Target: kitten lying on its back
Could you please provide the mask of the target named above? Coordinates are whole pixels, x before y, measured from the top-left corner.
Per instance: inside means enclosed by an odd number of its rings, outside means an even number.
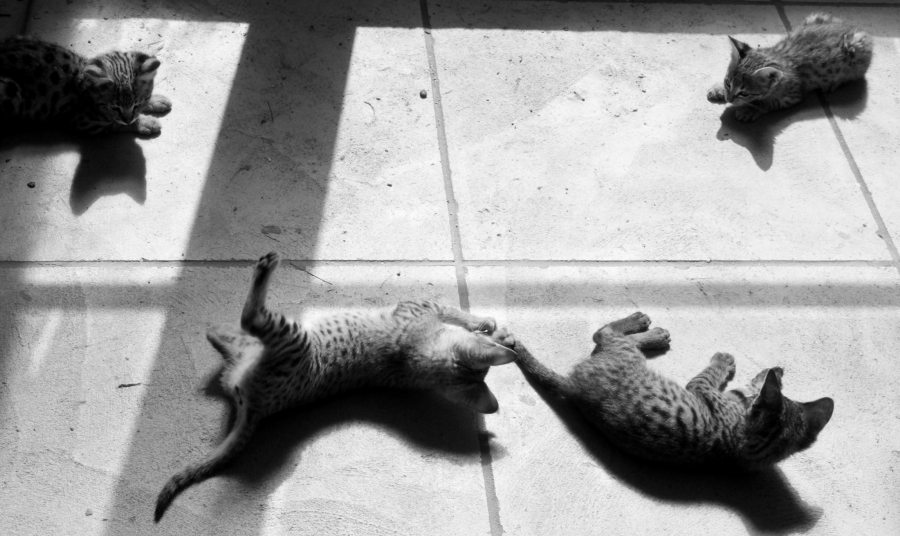
[[[278,254],[271,253],[258,260],[249,293],[242,312],[240,328],[212,328],[207,333],[208,340],[224,357],[227,365],[221,380],[226,392],[232,397],[236,415],[232,429],[222,443],[204,460],[186,468],[172,477],[159,494],[154,519],[159,521],[176,495],[189,486],[208,477],[235,456],[246,443],[260,419],[286,408],[363,386],[373,386],[436,390],[452,401],[474,411],[492,413],[498,410],[497,400],[483,381],[490,366],[508,363],[515,359],[514,339],[491,318],[479,317],[431,302],[401,302],[395,307],[376,311],[338,313],[301,326],[266,307],[266,297],[269,280],[278,263]]]
[[[568,378],[551,371],[536,359],[517,341],[518,364],[524,373],[552,392],[571,400],[610,441],[641,457],[655,461],[694,464],[714,464],[749,469],[770,465],[811,446],[833,413],[833,400],[826,398],[807,403],[794,402],[781,394],[782,368],[763,369],[746,389],[723,391],[735,372],[734,359],[728,354],[716,353],[708,366],[684,388],[648,368],[641,349],[668,349],[669,333],[659,327],[648,331],[650,319],[639,312],[628,317],[603,326],[593,336],[596,347],[589,358],[577,364]]]
[[[762,114],[792,106],[800,102],[806,94],[818,90],[829,92],[847,82],[863,78],[871,62],[874,42],[867,33],[830,15],[817,13],[809,16],[802,25],[772,47],[753,49],[748,45],[731,37],[732,55],[723,84],[714,85],[707,93],[708,101],[716,103],[733,103],[736,118],[741,121],[754,121]]]

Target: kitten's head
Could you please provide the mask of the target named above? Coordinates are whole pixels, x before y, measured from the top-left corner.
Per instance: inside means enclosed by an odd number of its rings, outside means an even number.
[[[768,96],[781,80],[784,75],[783,71],[761,54],[753,50],[749,45],[729,36],[731,47],[731,60],[724,80],[725,96],[726,102],[738,105],[745,104]]]
[[[812,445],[821,431],[831,418],[834,407],[833,399],[825,397],[812,402],[798,403],[784,396],[781,391],[783,371],[779,366],[761,371],[750,384],[749,391],[756,393],[755,398],[748,399],[749,407],[746,417],[746,442],[743,449],[749,463],[761,466],[773,464],[797,452],[804,450]]]
[[[138,52],[112,52],[89,59],[83,70],[82,87],[92,98],[100,113],[112,123],[127,125],[135,122],[151,96],[153,88],[153,80],[160,63],[157,58]]]

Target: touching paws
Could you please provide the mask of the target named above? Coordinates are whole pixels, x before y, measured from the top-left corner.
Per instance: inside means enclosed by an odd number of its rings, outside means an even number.
[[[516,342],[515,337],[510,333],[509,333],[505,327],[502,327],[493,331],[490,336],[492,340],[503,346],[507,348],[514,349]]]
[[[489,335],[493,334],[497,328],[496,320],[490,317],[481,318],[481,322],[471,331],[480,332]]]

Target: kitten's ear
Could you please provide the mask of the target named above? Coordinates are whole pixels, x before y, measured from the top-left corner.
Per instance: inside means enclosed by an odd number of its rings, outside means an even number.
[[[775,83],[781,79],[784,75],[783,71],[774,67],[764,67],[757,70],[753,73],[753,77],[759,80],[767,81],[770,85]]]
[[[781,408],[782,401],[781,388],[781,376],[783,373],[781,367],[776,367],[767,370],[763,385],[756,399],[753,404],[753,409],[761,409],[776,410]]]
[[[138,79],[148,81],[153,79],[160,65],[160,61],[155,57],[144,54],[138,54],[137,58],[138,68]]]
[[[517,353],[513,350],[502,345],[484,336],[478,336],[476,344],[470,346],[463,352],[457,353],[466,365],[476,370],[485,370],[492,366],[496,366],[506,364],[514,361],[517,357]]]
[[[751,49],[749,45],[732,37],[733,36],[728,36],[729,39],[732,45],[732,51],[733,59],[735,58],[740,59],[744,58]]]
[[[834,401],[830,398],[826,397],[812,402],[802,403],[807,425],[810,433],[814,438],[829,421],[833,413],[834,407]]]
[[[473,411],[487,414],[494,413],[498,410],[499,405],[495,397],[488,387],[484,382],[471,383],[456,385],[443,389],[444,396],[450,400],[463,406]]]
[[[99,59],[93,59],[86,65],[83,71],[89,81],[98,86],[106,85],[112,82],[105,70],[105,69],[102,63]]]

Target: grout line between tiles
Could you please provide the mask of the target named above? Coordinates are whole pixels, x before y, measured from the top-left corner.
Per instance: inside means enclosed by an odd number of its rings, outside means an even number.
[[[878,235],[884,242],[893,260],[895,269],[900,273],[900,255],[881,214],[876,204],[869,188],[861,172],[826,98],[821,91],[817,91],[816,96],[823,111],[839,144],[852,173],[857,182],[865,201],[878,228]],[[771,0],[784,26],[788,32],[792,31],[792,26],[784,9],[784,4],[779,0]]]
[[[472,259],[460,261],[463,267],[529,267],[542,268],[564,266],[597,267],[710,266],[763,267],[813,267],[817,266],[832,267],[895,267],[895,261],[872,259],[824,260],[762,259],[750,260],[709,259],[621,260],[550,259]],[[168,267],[191,268],[224,268],[253,266],[258,261],[250,259],[243,260],[231,259],[227,260],[86,260],[0,261],[0,269],[56,267],[63,268],[132,267],[164,268]],[[454,260],[376,259],[367,260],[355,259],[297,259],[281,258],[284,264],[296,267],[315,266],[369,266],[456,267],[458,263]],[[468,305],[468,295],[464,297]]]
[[[454,193],[440,89],[429,10],[427,0],[420,0],[420,8],[422,19],[422,24],[431,81],[431,89],[434,106],[435,123],[441,161],[441,166],[447,204],[450,229],[450,234],[460,306],[464,311],[469,311],[470,303],[459,228],[458,211],[458,204]],[[487,512],[491,536],[500,536],[504,533],[499,514],[500,508],[494,480],[492,454],[484,416],[478,413],[475,418]]]

